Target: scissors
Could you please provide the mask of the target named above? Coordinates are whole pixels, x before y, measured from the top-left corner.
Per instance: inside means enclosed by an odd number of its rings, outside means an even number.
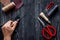
[[[41,32],[43,37],[48,40],[49,40],[54,37],[56,36],[56,28],[54,26],[50,25],[45,25],[43,21],[38,17],[38,19],[44,27]]]

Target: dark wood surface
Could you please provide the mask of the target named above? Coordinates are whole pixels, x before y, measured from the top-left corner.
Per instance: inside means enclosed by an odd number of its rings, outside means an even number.
[[[6,22],[12,18],[14,18],[18,15],[19,15],[21,19],[24,15],[26,15],[19,23],[13,35],[12,36],[12,40],[45,40],[42,36],[41,34],[42,26],[38,21],[37,19],[36,19],[40,12],[44,10],[45,7],[49,2],[54,1],[56,5],[57,3],[59,6],[60,0],[22,0],[24,4],[18,11],[7,13],[9,14],[4,13],[1,11],[2,5],[0,2],[0,24],[2,24]],[[54,16],[50,18],[50,22],[51,21],[53,26],[55,26],[57,30],[57,34],[56,37],[55,37],[50,40],[60,40],[60,28],[59,30],[60,26],[60,11],[59,11],[54,15],[52,15]],[[0,40],[3,40],[3,36],[1,31],[0,34]]]

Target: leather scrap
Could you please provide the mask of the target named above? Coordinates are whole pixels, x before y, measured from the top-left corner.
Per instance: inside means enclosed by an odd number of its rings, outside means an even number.
[[[23,3],[22,0],[13,0],[13,1],[15,4],[16,5],[15,10],[17,10],[22,7]]]

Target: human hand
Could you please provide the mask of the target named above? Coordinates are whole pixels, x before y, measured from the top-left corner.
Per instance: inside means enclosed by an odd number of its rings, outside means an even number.
[[[15,29],[18,22],[16,21],[14,21],[14,22],[10,20],[2,26],[2,30],[4,37],[11,37],[11,36],[13,33]]]

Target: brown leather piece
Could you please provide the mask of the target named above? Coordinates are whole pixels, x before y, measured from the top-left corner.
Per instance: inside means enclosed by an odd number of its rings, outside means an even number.
[[[13,0],[13,1],[16,5],[15,10],[17,10],[22,7],[23,3],[23,1],[21,0]]]
[[[0,0],[1,3],[5,6],[10,3],[10,0]]]

